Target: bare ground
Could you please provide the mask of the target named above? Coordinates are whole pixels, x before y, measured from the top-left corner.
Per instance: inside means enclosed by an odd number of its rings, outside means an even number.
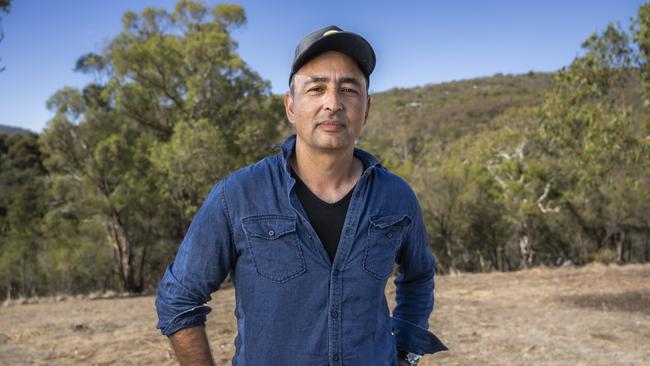
[[[420,365],[646,365],[650,362],[650,265],[607,266],[591,265],[586,267],[553,269],[541,268],[511,273],[466,274],[438,277],[436,308],[430,319],[430,327],[449,347],[452,351],[424,357]],[[60,301],[53,299],[41,299],[36,303],[19,305],[6,303],[0,310],[0,365],[105,365],[110,364],[175,365],[171,347],[155,328],[156,319],[153,296],[124,298],[100,299],[77,298]],[[208,318],[208,334],[217,365],[229,365],[234,349],[235,323],[234,314],[234,289],[223,289],[211,304],[214,310]],[[388,299],[394,298],[394,289],[389,280]]]

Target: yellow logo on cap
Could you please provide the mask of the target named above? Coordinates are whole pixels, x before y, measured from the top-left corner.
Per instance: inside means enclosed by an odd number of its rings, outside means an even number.
[[[327,36],[331,34],[337,33],[340,31],[336,30],[330,30],[326,32],[322,35],[325,36]]]

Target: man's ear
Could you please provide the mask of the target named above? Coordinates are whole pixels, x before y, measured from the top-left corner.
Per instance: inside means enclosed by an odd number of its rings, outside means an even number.
[[[368,121],[367,120],[371,106],[371,98],[369,95],[367,98],[367,106],[364,117],[364,123],[362,124],[366,125],[364,124]]]
[[[293,97],[291,94],[291,92],[287,92],[284,97],[284,103],[286,115],[289,122],[293,124],[294,122],[294,112],[293,108],[294,106],[293,101]]]

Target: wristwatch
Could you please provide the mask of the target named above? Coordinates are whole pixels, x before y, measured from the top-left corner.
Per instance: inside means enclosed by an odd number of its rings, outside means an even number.
[[[398,351],[398,357],[402,359],[407,361],[411,366],[416,366],[419,362],[419,361],[422,356],[418,354],[410,352]]]

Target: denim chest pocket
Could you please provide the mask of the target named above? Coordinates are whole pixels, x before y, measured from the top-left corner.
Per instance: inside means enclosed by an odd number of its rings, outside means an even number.
[[[291,216],[271,215],[261,215],[242,219],[242,224],[256,271],[261,276],[275,282],[282,283],[300,275],[306,271],[305,260],[300,246],[296,229],[296,218]]]
[[[385,279],[391,274],[397,253],[401,244],[403,235],[410,224],[412,220],[406,215],[394,215],[390,216],[370,217],[367,242],[363,260],[363,266],[364,270],[373,276],[380,279]]]

